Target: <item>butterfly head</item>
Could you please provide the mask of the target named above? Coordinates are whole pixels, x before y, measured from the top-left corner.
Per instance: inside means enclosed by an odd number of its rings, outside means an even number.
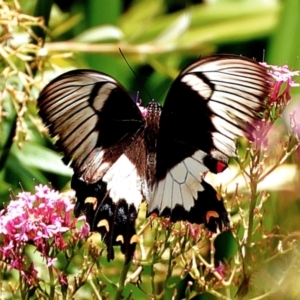
[[[153,100],[152,101],[148,103],[147,108],[146,106],[147,113],[145,117],[146,121],[148,125],[152,124],[151,126],[155,125],[155,127],[157,127],[159,123],[161,113],[162,109],[162,106],[158,103]]]
[[[158,115],[160,116],[162,108],[162,106],[157,102],[153,100],[150,102],[149,102],[146,108],[147,110],[147,114],[154,115]]]

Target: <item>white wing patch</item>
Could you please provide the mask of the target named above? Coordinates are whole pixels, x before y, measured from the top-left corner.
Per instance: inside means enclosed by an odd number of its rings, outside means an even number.
[[[109,97],[113,89],[114,90],[116,88],[115,84],[111,83],[112,82],[107,82],[100,88],[98,93],[93,102],[93,106],[96,110],[100,111],[105,103],[105,102]]]
[[[185,210],[189,211],[194,206],[194,202],[198,196],[198,192],[203,190],[201,174],[208,171],[208,168],[203,164],[203,160],[206,155],[207,154],[198,149],[192,156],[185,159],[179,163],[167,173],[165,178],[157,183],[152,199],[148,199],[148,210],[151,211],[158,209],[160,213],[166,208],[173,209],[177,204],[183,206]]]
[[[212,90],[209,85],[202,80],[202,79],[197,76],[193,74],[187,74],[182,77],[181,81],[184,82],[194,90],[198,92],[200,96],[202,96],[204,100],[209,100],[212,94]]]
[[[123,154],[119,158],[115,163],[111,166],[103,177],[102,180],[107,183],[107,190],[111,198],[115,203],[122,199],[126,200],[128,205],[133,204],[137,210],[138,209],[143,199],[142,190],[142,182],[141,177],[137,174],[137,170],[134,164]]]
[[[88,156],[85,161],[85,169],[82,174],[82,180],[90,184],[96,182],[101,179],[108,170],[110,168],[111,164],[111,163],[104,160],[106,151],[101,148],[95,148]]]

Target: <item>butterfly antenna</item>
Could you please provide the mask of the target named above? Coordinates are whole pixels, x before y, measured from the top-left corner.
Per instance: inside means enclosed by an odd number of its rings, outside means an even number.
[[[119,50],[119,51],[124,60],[129,68],[135,76],[140,86],[144,89],[148,96],[151,101],[153,99],[143,83],[140,79],[139,77],[130,65],[120,47]]]

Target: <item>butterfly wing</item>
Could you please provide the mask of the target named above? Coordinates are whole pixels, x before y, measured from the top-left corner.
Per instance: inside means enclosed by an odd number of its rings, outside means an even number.
[[[108,259],[114,259],[113,245],[120,245],[128,261],[132,256],[136,242],[134,224],[138,207],[143,198],[142,191],[142,182],[145,171],[142,167],[145,163],[145,150],[143,142],[143,130],[145,121],[138,107],[124,89],[112,78],[99,72],[88,70],[74,70],[66,73],[55,79],[46,86],[41,93],[38,100],[39,114],[49,128],[50,134],[57,139],[57,146],[64,154],[64,161],[71,164],[74,171],[71,185],[76,192],[77,202],[75,208],[75,215],[85,214],[92,231],[100,232],[108,248]],[[127,195],[128,189],[132,193]]]
[[[138,107],[124,89],[112,78],[104,74],[95,71],[87,70],[74,70],[66,73],[58,77],[45,87],[41,93],[38,100],[39,114],[49,128],[51,135],[58,138],[57,143],[58,148],[64,152],[64,160],[67,164],[72,160],[72,166],[75,172],[83,177],[83,179],[89,183],[94,183],[103,177],[103,173],[124,151],[121,146],[127,147],[129,141],[144,125],[144,119]]]
[[[172,220],[187,220],[199,223],[204,223],[214,230],[217,224],[228,225],[228,219],[223,205],[212,188],[205,182],[200,174],[209,171],[216,173],[218,169],[218,161],[226,164],[228,157],[235,155],[235,139],[240,136],[251,138],[251,133],[259,112],[264,108],[264,100],[270,91],[269,78],[266,68],[254,61],[240,56],[222,55],[216,55],[202,59],[185,69],[172,84],[164,104],[160,120],[160,131],[157,146],[157,183],[155,193],[149,205],[149,211],[157,211],[163,215],[171,215]]]

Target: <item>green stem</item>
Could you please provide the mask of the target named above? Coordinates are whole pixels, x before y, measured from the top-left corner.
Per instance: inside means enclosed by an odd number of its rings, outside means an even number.
[[[47,28],[48,25],[51,11],[52,3],[53,5],[53,0],[37,0],[36,4],[34,9],[33,16],[37,17],[41,17],[44,19],[44,23]],[[39,44],[40,42],[43,46],[44,45],[46,34],[46,33],[45,29],[39,26],[32,26],[32,30],[37,39],[33,38],[32,36],[31,41],[31,43],[35,44]],[[33,64],[31,67],[32,76],[34,77],[36,74],[38,69],[36,64]]]
[[[14,114],[11,121],[11,127],[9,128],[9,132],[6,140],[1,150],[0,161],[0,172],[4,167],[10,152],[10,150],[12,146],[14,141],[13,139],[15,135],[16,128],[17,122],[17,114],[14,112],[11,113],[15,113]]]
[[[298,141],[297,144],[293,146],[291,150],[287,152],[282,154],[278,162],[266,172],[260,177],[260,181],[262,181],[278,167],[284,163],[287,159],[288,158],[297,150],[300,144]]]
[[[232,298],[227,297],[224,295],[211,288],[212,289],[208,289],[207,292],[214,296],[218,299],[227,300],[232,300]]]
[[[89,283],[93,290],[93,292],[94,292],[97,299],[102,300],[102,298],[100,294],[99,293],[99,292],[96,287],[92,279],[88,281],[90,282]]]
[[[155,295],[156,293],[155,284],[154,280],[155,278],[155,272],[154,268],[155,260],[155,255],[153,255],[153,259],[151,264],[149,265],[151,266],[150,277],[152,291],[152,295]]]
[[[250,202],[249,214],[248,223],[248,231],[246,243],[246,258],[247,256],[247,255],[250,251],[251,246],[253,229],[254,219],[254,212],[256,204],[257,194],[257,183],[255,179],[253,178],[252,177],[250,184],[251,195]]]
[[[170,249],[170,254],[168,262],[168,267],[167,272],[164,283],[164,287],[162,291],[156,297],[156,299],[163,299],[167,290],[170,289],[170,286],[168,286],[168,279],[171,277],[173,268],[172,267],[173,256],[172,255],[172,249]],[[154,285],[154,280],[153,283]],[[154,269],[153,270],[154,272]]]
[[[20,290],[21,298],[22,300],[26,300],[26,294],[27,294],[24,288],[25,287],[24,284],[24,278],[21,274],[21,272],[19,272],[19,280]]]
[[[43,17],[45,26],[48,26],[51,10],[53,2],[53,0],[37,0],[36,4],[34,9],[33,16],[38,17]],[[38,38],[42,40],[43,44],[45,39],[46,34],[45,30],[39,26],[33,26],[32,29],[34,33]],[[37,43],[39,41],[32,41],[33,43]]]
[[[264,294],[257,297],[250,299],[253,300],[259,300],[266,299],[270,299],[269,297],[275,293],[277,291],[271,290],[273,291],[269,291]]]
[[[130,264],[132,262],[127,262],[129,263],[124,263],[124,265],[118,282],[118,286],[117,291],[114,298],[116,300],[122,299],[122,294],[125,286],[124,282],[125,284],[126,277],[129,270]]]
[[[49,292],[50,299],[54,299],[55,293],[55,287],[54,278],[53,269],[51,265],[50,267],[48,267],[50,282],[50,294]]]

